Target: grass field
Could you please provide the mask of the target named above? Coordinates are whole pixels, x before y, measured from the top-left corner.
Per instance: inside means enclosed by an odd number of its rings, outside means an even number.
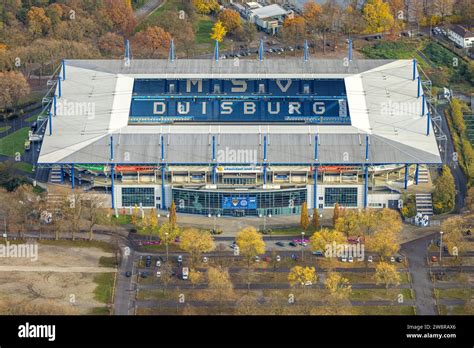
[[[0,128],[0,133],[2,133],[7,131],[12,127],[8,126],[3,126],[1,127]]]
[[[112,297],[114,281],[115,273],[109,272],[111,273],[105,273],[97,274],[94,278],[94,282],[98,285],[94,291],[95,299],[100,302],[107,304],[112,303]]]
[[[198,44],[211,44],[213,43],[210,37],[212,28],[214,23],[213,22],[209,17],[201,17],[198,22],[198,30],[195,37],[195,42]]]
[[[93,241],[83,240],[78,240],[74,241],[70,240],[42,240],[37,242],[40,244],[57,246],[70,247],[95,247],[100,249],[106,252],[115,252],[114,246],[110,244],[105,242],[92,240]]]
[[[14,166],[15,168],[26,173],[31,173],[33,170],[33,165],[29,164],[31,163],[22,162],[18,162],[14,164]]]
[[[5,137],[0,139],[0,154],[5,156],[14,157],[16,153],[20,153],[20,155],[24,155],[24,143],[28,135],[29,127],[24,127],[12,133]]]

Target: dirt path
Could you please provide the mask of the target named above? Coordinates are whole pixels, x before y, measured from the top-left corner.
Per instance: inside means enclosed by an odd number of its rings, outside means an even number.
[[[41,266],[37,267],[33,266],[0,266],[0,272],[50,272],[73,273],[104,273],[115,272],[116,270],[115,268],[103,267],[68,267],[46,266]]]
[[[139,22],[145,19],[155,11],[166,3],[166,0],[150,0],[141,7],[135,10],[134,15],[136,20]]]

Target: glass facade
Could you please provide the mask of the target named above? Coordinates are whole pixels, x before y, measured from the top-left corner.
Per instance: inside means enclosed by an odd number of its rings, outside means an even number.
[[[133,206],[142,204],[143,207],[155,207],[155,192],[154,188],[134,187],[129,187],[127,188],[122,188],[122,206],[124,207]]]
[[[178,212],[207,215],[210,214],[214,215],[219,214],[229,216],[250,216],[266,215],[270,214],[275,215],[286,215],[299,214],[302,204],[307,200],[307,188],[299,189],[272,191],[251,191],[243,192],[235,191],[223,192],[179,189],[173,188],[172,195]]]
[[[330,187],[325,189],[325,207],[333,207],[337,202],[340,206],[347,207],[357,207],[358,189],[355,187]]]

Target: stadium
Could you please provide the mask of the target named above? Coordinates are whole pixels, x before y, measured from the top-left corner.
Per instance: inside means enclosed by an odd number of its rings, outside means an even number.
[[[50,183],[106,193],[108,207],[118,209],[136,206],[166,210],[174,200],[178,213],[231,216],[299,215],[302,203],[319,210],[332,209],[336,203],[346,208],[398,208],[401,195],[409,188],[429,181],[428,167],[442,163],[423,83],[415,60],[366,60],[352,59],[351,47],[347,59],[327,60],[309,56],[306,44],[302,58],[269,59],[264,57],[262,43],[255,59],[220,59],[217,44],[213,59],[175,59],[173,43],[168,59],[144,60],[131,59],[127,50],[124,60],[64,60],[57,81],[37,166],[50,168]]]

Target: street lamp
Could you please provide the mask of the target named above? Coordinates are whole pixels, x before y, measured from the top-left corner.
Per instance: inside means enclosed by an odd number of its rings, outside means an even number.
[[[303,262],[304,258],[304,239],[305,233],[303,230],[301,233],[302,236],[301,243],[302,260]]]
[[[165,236],[166,252],[166,259],[168,262],[168,237],[169,233],[167,232],[165,232]]]
[[[442,253],[442,247],[443,249],[442,243],[443,231],[440,231],[440,245],[439,256],[439,260],[441,263]]]

